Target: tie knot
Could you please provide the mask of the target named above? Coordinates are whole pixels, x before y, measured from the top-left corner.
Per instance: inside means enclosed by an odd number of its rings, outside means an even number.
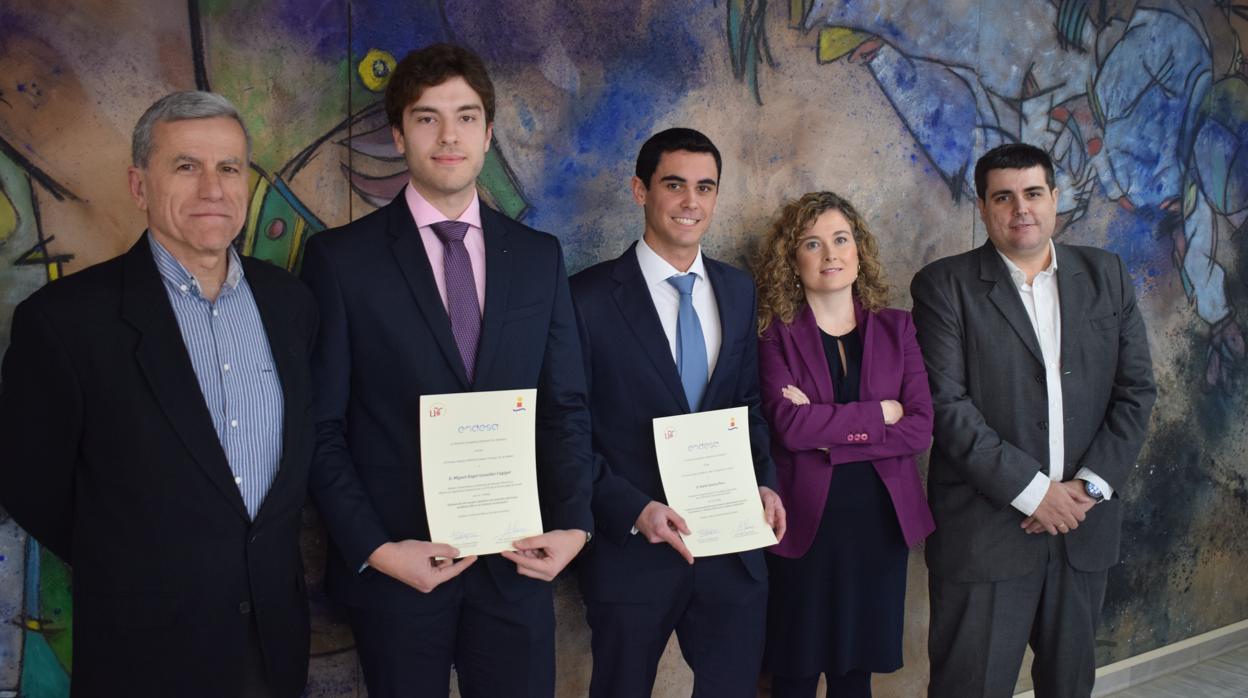
[[[445,244],[462,241],[469,229],[469,224],[461,221],[456,221],[446,220],[430,224],[433,231],[441,240]]]
[[[667,282],[677,289],[681,295],[691,295],[694,284],[697,278],[696,274],[690,273],[680,275],[674,275],[666,279]]]

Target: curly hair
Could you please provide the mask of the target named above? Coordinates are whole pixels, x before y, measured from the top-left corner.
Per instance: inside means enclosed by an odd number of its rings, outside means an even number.
[[[758,247],[752,264],[758,289],[758,331],[760,335],[776,318],[786,324],[791,323],[798,310],[805,302],[805,295],[796,268],[796,253],[799,239],[823,213],[832,210],[840,212],[850,225],[858,253],[859,271],[851,291],[867,311],[875,312],[886,307],[891,290],[884,277],[877,244],[864,219],[848,201],[833,192],[808,193],[785,204]]]

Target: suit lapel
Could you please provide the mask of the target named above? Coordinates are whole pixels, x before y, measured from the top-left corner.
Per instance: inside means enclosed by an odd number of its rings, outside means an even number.
[[[418,229],[407,206],[404,192],[400,192],[388,207],[389,217],[387,232],[391,239],[391,251],[408,285],[412,295],[445,359],[465,391],[471,389],[450,324],[450,319],[442,300]]]
[[[482,203],[480,209],[485,241],[486,294],[482,327],[475,368],[476,382],[480,385],[482,377],[489,375],[488,371],[497,356],[502,327],[506,311],[513,272],[510,254],[507,247],[509,220]]]
[[[208,478],[232,504],[241,517],[250,519],[215,430],[165,289],[161,281],[145,233],[126,255],[123,276],[122,316],[141,334],[136,351],[136,360],[155,398],[189,453]]]
[[[980,271],[982,280],[993,284],[988,293],[988,298],[1008,322],[1035,359],[1043,365],[1043,357],[1036,335],[1020,298],[1018,290],[1010,276],[1006,267],[991,243],[985,243],[980,249]]]
[[[833,403],[835,397],[831,376],[819,329],[812,310],[808,304],[803,303],[794,318],[790,331],[802,362],[806,365],[807,373],[814,378],[816,395],[812,401],[822,403]]]
[[[1074,349],[1080,338],[1088,306],[1087,302],[1094,295],[1087,275],[1082,267],[1077,265],[1074,257],[1066,253],[1064,246],[1054,244],[1057,257],[1057,276],[1061,326],[1061,357],[1074,356]]]
[[[740,333],[742,323],[752,320],[752,315],[747,316],[738,311],[743,307],[750,307],[747,299],[739,298],[735,288],[730,288],[728,280],[718,263],[704,255],[703,260],[716,302],[721,328],[721,341],[719,353],[702,402],[703,408],[725,403],[717,398],[726,388],[730,393],[735,386],[735,381],[739,372],[736,366],[728,367],[724,365],[725,351]]]
[[[866,401],[875,400],[876,392],[872,384],[873,373],[876,369],[876,361],[881,357],[875,349],[877,329],[874,315],[866,311],[856,298],[854,303],[857,327],[861,338],[862,346],[862,353],[859,384],[859,400]],[[900,363],[894,367],[885,367],[886,371],[890,368],[898,375],[902,374],[904,368]]]
[[[613,297],[621,314],[659,376],[683,412],[691,412],[670,347],[636,256],[635,243],[615,262],[612,276],[617,284],[613,292]]]
[[[299,432],[296,417],[302,414],[301,407],[308,397],[294,392],[294,386],[301,383],[300,373],[307,370],[298,364],[297,345],[305,339],[296,335],[285,308],[276,303],[277,290],[270,285],[270,276],[252,272],[258,264],[248,258],[242,258],[247,282],[251,289],[269,343],[270,351],[279,379],[283,400],[283,429],[281,458],[278,471],[257,513],[256,521],[264,515],[266,504],[274,499],[273,493],[279,491],[294,469],[289,464],[289,460],[296,451],[294,440]]]

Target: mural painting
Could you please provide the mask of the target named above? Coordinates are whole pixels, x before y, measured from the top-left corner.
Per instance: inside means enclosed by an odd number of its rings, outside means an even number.
[[[636,150],[651,132],[672,125],[694,125],[715,139],[726,155],[719,214],[706,245],[711,255],[742,263],[782,199],[821,187],[843,192],[872,218],[901,307],[910,276],[925,262],[982,243],[970,176],[976,157],[997,144],[1022,140],[1048,149],[1058,166],[1061,241],[1111,248],[1126,260],[1145,310],[1161,390],[1152,435],[1128,491],[1123,565],[1113,570],[1102,625],[1100,663],[1112,662],[1248,617],[1248,593],[1230,580],[1248,565],[1248,484],[1243,315],[1248,267],[1243,226],[1248,211],[1248,73],[1240,46],[1248,28],[1248,8],[1227,0],[1030,0],[1014,3],[871,0],[708,0],[690,4],[420,0],[300,1],[81,2],[55,16],[39,3],[19,0],[0,7],[0,349],[6,345],[12,308],[38,286],[124,251],[143,228],[124,186],[131,127],[145,106],[172,89],[214,89],[238,103],[254,136],[250,218],[237,243],[242,251],[295,270],[306,238],[371,211],[401,191],[406,167],[392,143],[380,101],[391,68],[409,50],[439,39],[467,44],[485,58],[500,94],[495,139],[479,184],[484,198],[501,211],[560,237],[572,272],[622,250],[641,230],[626,188]],[[0,513],[0,696],[65,696],[72,669],[71,572]],[[303,542],[315,617],[310,696],[362,696],[349,630],[319,590],[325,534],[308,508]],[[926,578],[918,555],[912,567],[905,670],[876,682],[880,695],[915,695],[925,678]],[[559,587],[560,691],[578,696],[588,684],[587,630],[573,584]],[[681,666],[665,663],[656,695],[688,693]]]

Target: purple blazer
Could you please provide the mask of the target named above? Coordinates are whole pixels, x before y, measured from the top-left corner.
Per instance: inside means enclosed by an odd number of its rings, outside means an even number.
[[[910,313],[890,308],[870,314],[855,302],[857,323],[863,342],[863,364],[861,368],[860,401],[835,405],[831,375],[816,321],[810,307],[804,304],[790,325],[775,320],[759,339],[759,364],[763,411],[772,431],[771,451],[776,467],[780,495],[787,510],[787,533],[782,541],[768,550],[789,559],[803,556],[813,542],[826,501],[833,470],[838,463],[871,461],[891,497],[906,544],[912,548],[936,528],[917,469],[915,455],[926,451],[931,443],[933,412],[928,381]],[[903,405],[905,415],[897,424],[885,426],[880,400],[895,399]],[[811,405],[795,406],[780,393],[786,385],[795,385],[810,398]]]

